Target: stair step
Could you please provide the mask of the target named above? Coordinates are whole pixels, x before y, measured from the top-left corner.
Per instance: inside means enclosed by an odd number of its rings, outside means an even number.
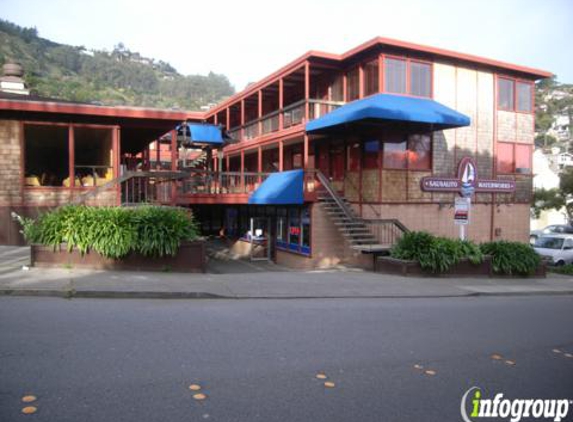
[[[370,234],[370,232],[367,228],[358,226],[354,226],[348,227],[341,226],[337,228],[339,229],[338,230],[344,233],[352,233],[356,235],[361,234]]]
[[[391,249],[392,245],[386,244],[373,244],[369,245],[355,245],[351,246],[351,249],[356,250],[358,250],[364,252],[383,252],[387,251]]]

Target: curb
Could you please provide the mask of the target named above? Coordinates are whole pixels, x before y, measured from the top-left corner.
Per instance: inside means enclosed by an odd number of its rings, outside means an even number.
[[[573,296],[573,291],[538,291],[516,292],[472,292],[456,295],[420,295],[412,296],[400,295],[342,296],[233,296],[221,295],[205,292],[165,292],[143,291],[87,291],[65,290],[34,290],[12,289],[0,289],[0,296],[29,297],[53,297],[69,299],[78,298],[121,299],[201,299],[266,300],[291,300],[314,299],[425,299],[483,297],[520,297],[543,296]]]

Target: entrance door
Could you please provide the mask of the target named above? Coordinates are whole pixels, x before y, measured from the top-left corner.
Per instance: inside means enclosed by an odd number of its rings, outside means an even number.
[[[330,177],[332,181],[333,185],[338,191],[343,192],[344,188],[345,164],[345,152],[344,145],[341,141],[341,143],[332,144],[332,147],[330,151]]]
[[[248,236],[250,243],[250,260],[255,261],[261,260],[270,261],[271,259],[272,234],[271,218],[269,217],[251,217],[250,222],[250,228]]]

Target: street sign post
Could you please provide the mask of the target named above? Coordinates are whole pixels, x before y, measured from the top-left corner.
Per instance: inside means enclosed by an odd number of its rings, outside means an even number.
[[[469,223],[470,218],[471,200],[469,197],[455,197],[454,219],[454,223],[459,226],[460,234],[460,240],[465,240],[466,237],[465,228]]]

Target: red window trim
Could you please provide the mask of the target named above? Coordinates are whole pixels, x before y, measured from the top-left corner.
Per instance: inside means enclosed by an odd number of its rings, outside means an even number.
[[[433,62],[420,59],[416,58],[412,58],[407,56],[401,56],[389,54],[382,54],[382,72],[384,76],[383,80],[385,81],[385,69],[386,59],[388,58],[396,60],[401,60],[406,62],[406,93],[395,93],[387,92],[383,84],[381,88],[381,92],[388,93],[395,95],[400,95],[412,97],[416,98],[433,99],[434,97],[434,82],[433,78],[434,72],[434,64]],[[411,75],[410,66],[412,62],[429,65],[430,69],[430,97],[415,95],[410,93],[411,89]]]
[[[512,163],[511,161],[512,171],[510,172],[501,172],[499,169],[499,153],[496,156],[495,170],[496,174],[504,175],[508,175],[533,176],[532,172],[528,173],[520,173],[516,172],[516,152],[517,146],[525,146],[530,149],[529,160],[529,169],[532,170],[533,160],[533,155],[531,150],[533,149],[533,144],[524,143],[518,142],[498,141],[497,144],[512,145]]]
[[[405,151],[407,155],[406,160],[406,167],[404,168],[384,167],[384,157],[385,145],[389,143],[389,142],[380,141],[380,147],[379,151],[380,157],[380,169],[385,170],[409,171],[414,172],[424,172],[433,171],[433,154],[434,150],[433,133],[429,133],[430,141],[430,155],[429,159],[430,165],[428,169],[422,169],[410,168],[409,150],[409,141],[407,134],[405,139],[406,145],[406,149]]]
[[[21,141],[21,158],[20,162],[21,166],[21,176],[20,181],[22,190],[27,192],[30,191],[48,191],[52,190],[63,191],[93,190],[98,186],[75,186],[75,181],[71,174],[68,176],[72,182],[69,187],[61,186],[26,186],[25,181],[26,158],[25,153],[25,126],[56,126],[68,128],[68,148],[72,147],[74,140],[70,133],[76,128],[108,129],[114,131],[120,128],[116,125],[103,125],[88,123],[74,123],[34,121],[25,120],[20,122]],[[120,168],[115,165],[119,162],[119,157],[115,157],[115,154],[120,152],[116,150],[113,138],[115,136],[112,132],[112,150],[114,153],[114,160],[117,162],[112,164],[115,178]],[[70,155],[68,165],[71,166],[72,158]]]
[[[505,108],[499,106],[499,94],[497,97],[495,105],[497,110],[512,112],[531,115],[535,113],[535,83],[529,80],[514,77],[503,74],[497,74],[495,79],[496,87],[496,92],[500,93],[499,92],[499,80],[502,79],[512,82],[513,86],[513,109],[509,109]],[[517,105],[517,83],[520,83],[528,85],[531,87],[531,110],[529,111],[518,110]]]
[[[348,85],[346,90],[343,94],[344,101],[350,102],[369,97],[381,93],[386,93],[394,95],[398,95],[416,98],[430,99],[434,99],[434,62],[427,60],[405,56],[381,53],[375,56],[371,56],[343,69],[342,75],[348,80],[348,74],[354,70],[364,69],[366,64],[378,61],[379,70],[378,71],[379,76],[378,81],[378,91],[367,95],[365,93],[365,77],[362,78],[362,87],[359,86],[359,94],[362,90],[363,96],[350,100],[348,97]],[[386,91],[385,87],[386,77],[385,67],[387,58],[406,62],[406,93],[398,93]],[[424,96],[414,95],[410,93],[411,89],[411,63],[418,63],[428,65],[430,69],[430,96]],[[361,82],[359,77],[359,84]]]

